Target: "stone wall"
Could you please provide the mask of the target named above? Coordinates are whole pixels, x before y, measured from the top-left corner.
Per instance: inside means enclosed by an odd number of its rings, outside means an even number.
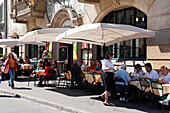
[[[150,9],[148,13],[148,29],[152,30],[157,31],[156,36],[153,38],[147,39],[147,45],[148,43],[147,52],[147,56],[148,62],[150,62],[152,63],[154,68],[159,69],[160,69],[160,67],[164,65],[170,68],[170,44],[170,20],[169,22],[170,16],[170,4],[169,0],[155,0],[155,1]]]

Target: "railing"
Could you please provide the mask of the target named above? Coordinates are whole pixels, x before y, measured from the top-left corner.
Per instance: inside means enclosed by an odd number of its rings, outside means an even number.
[[[37,7],[31,8],[23,1],[25,0],[16,0],[14,4],[13,2],[13,8],[11,14],[11,18],[13,18],[16,23],[25,23],[29,21],[32,17],[35,18],[42,18],[40,19],[44,18],[45,14],[45,4],[44,0],[39,0],[38,4],[35,6]]]
[[[83,3],[97,3],[101,0],[78,0],[78,2]]]
[[[23,6],[17,7],[17,16],[19,16],[23,14],[27,13],[31,11],[29,7],[25,5],[26,6]]]

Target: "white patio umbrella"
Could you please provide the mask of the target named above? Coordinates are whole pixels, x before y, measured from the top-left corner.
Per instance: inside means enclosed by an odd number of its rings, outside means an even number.
[[[27,33],[22,37],[19,39],[19,42],[36,42],[38,41],[51,42],[55,41],[55,37],[64,32],[72,28],[48,28],[46,29],[41,29],[33,31]]]
[[[83,25],[79,27],[72,29],[69,30],[57,36],[56,35],[55,41],[60,42],[70,43],[75,42],[83,42],[95,44],[99,45],[103,45],[105,44],[107,46],[123,41],[129,40],[137,38],[142,38],[153,37],[155,34],[155,32],[150,30],[147,30],[140,28],[128,25],[113,24],[103,23],[93,23],[95,24],[91,24]]]
[[[19,45],[18,41],[20,40],[18,39],[0,39],[0,45],[4,46],[2,45],[10,47],[14,46],[18,46]]]
[[[28,44],[41,45],[45,45],[45,43],[39,41],[35,42],[19,42],[19,39],[0,39],[0,47],[4,47],[2,48],[9,47],[20,46],[22,44]]]

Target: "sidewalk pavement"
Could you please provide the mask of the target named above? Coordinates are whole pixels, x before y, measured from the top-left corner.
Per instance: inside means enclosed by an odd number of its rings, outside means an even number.
[[[139,104],[135,103],[121,103],[117,100],[113,100],[114,106],[104,106],[103,104],[98,98],[99,95],[93,95],[92,93],[83,91],[84,90],[79,90],[73,89],[52,87],[37,87],[33,86],[33,82],[30,82],[30,86],[29,87],[27,86],[28,82],[26,81],[15,81],[15,89],[11,89],[8,85],[8,81],[2,81],[2,83],[0,85],[0,92],[3,93],[14,95],[22,98],[25,99],[39,103],[53,107],[58,108],[56,109],[64,110],[68,112],[75,113],[112,113],[110,112],[122,113],[126,112],[127,113],[145,113],[150,112],[158,113],[162,111],[157,109],[155,110],[149,111],[148,107],[147,107],[146,103],[139,106]]]

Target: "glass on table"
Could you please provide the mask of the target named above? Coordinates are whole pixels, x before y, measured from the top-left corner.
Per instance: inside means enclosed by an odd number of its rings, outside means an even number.
[[[163,79],[162,75],[161,78],[160,76],[158,80],[161,84],[163,80]]]

